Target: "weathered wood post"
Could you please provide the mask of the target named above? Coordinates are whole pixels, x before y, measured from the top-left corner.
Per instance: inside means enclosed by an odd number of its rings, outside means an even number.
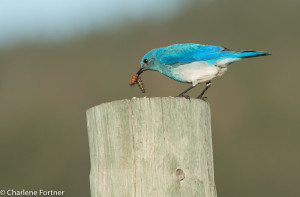
[[[87,119],[89,142],[91,165],[90,177],[91,197],[97,197],[197,197],[217,197],[214,178],[212,142],[209,104],[201,100],[169,97],[162,98],[139,98],[128,100],[121,100],[102,104],[87,110]]]

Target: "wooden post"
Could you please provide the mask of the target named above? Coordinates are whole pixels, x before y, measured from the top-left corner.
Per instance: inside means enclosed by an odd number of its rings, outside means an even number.
[[[120,100],[102,104],[87,110],[87,119],[89,142],[91,165],[90,177],[91,197],[190,197],[216,197],[216,190],[214,180],[213,159],[210,117],[210,111],[209,104],[201,100],[169,97],[161,98],[134,98],[130,100]]]

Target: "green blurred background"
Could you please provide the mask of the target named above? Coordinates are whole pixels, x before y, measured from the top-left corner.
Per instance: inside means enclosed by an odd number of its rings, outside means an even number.
[[[0,48],[0,189],[24,189],[65,190],[65,196],[78,197],[89,196],[89,155],[85,111],[89,108],[104,102],[135,97],[143,97],[174,96],[189,86],[172,80],[156,72],[147,72],[142,75],[147,92],[143,95],[138,88],[129,86],[130,77],[138,70],[141,57],[150,49],[177,43],[195,43],[220,45],[233,49],[253,49],[271,52],[272,56],[249,59],[233,64],[225,75],[215,80],[207,93],[212,112],[212,122],[215,174],[218,196],[227,197],[237,197],[270,196],[274,197],[291,196],[300,196],[299,184],[300,172],[299,144],[300,130],[299,122],[300,112],[298,77],[300,70],[299,62],[300,2],[290,0],[259,1],[222,0],[208,1],[187,1],[174,7],[164,7],[171,14],[155,17],[157,11],[152,6],[148,14],[138,19],[124,17],[121,22],[102,26],[96,24],[87,31],[57,39],[43,41],[41,36]],[[193,89],[190,96],[196,96],[202,90],[203,86]],[[143,5],[146,11],[151,1]]]

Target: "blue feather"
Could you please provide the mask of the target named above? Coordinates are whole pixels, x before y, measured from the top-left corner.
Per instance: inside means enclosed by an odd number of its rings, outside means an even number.
[[[231,51],[227,50],[226,51],[224,47],[209,45],[191,44],[177,44],[166,47],[165,47],[162,53],[160,58],[160,62],[163,64],[170,65],[184,64],[196,61],[201,61],[208,60],[225,56],[231,55],[235,53],[235,51]]]
[[[197,61],[205,61],[214,62],[217,60],[228,58],[243,58],[259,56],[264,55],[268,55],[268,53],[260,51],[239,51],[229,50],[223,47],[219,46],[210,45],[190,44],[176,44],[168,47],[161,48],[162,53],[160,59],[160,63],[167,65],[172,65],[185,64]]]
[[[269,55],[271,54],[261,51],[240,51],[234,54],[229,56],[229,58],[244,58],[253,57],[260,56]]]

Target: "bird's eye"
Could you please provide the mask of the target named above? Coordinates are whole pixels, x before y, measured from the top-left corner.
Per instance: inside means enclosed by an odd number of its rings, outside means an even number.
[[[147,58],[142,61],[146,64],[148,63],[148,59]]]

